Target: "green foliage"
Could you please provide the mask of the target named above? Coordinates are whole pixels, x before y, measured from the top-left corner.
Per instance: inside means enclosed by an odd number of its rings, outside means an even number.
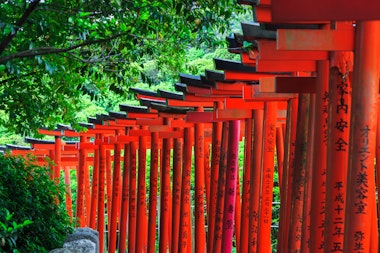
[[[228,0],[214,2],[206,0],[190,1],[174,1],[170,0],[158,1],[117,1],[89,0],[77,1],[55,0],[11,0],[0,3],[0,108],[8,117],[0,122],[11,130],[24,134],[30,133],[42,126],[52,127],[57,123],[70,123],[75,127],[79,120],[75,112],[79,110],[81,95],[86,94],[108,108],[113,105],[110,101],[114,94],[118,95],[118,99],[128,99],[128,88],[138,82],[144,82],[155,85],[161,81],[172,81],[184,67],[186,50],[190,47],[206,47],[215,48],[221,44],[231,24],[244,9],[234,1]],[[154,60],[154,69],[147,70],[147,64]],[[160,71],[159,75],[151,75]]]
[[[6,248],[13,252],[19,252],[17,249],[17,240],[23,228],[24,227],[32,223],[33,222],[29,220],[25,220],[20,224],[19,225],[16,221],[12,220],[14,214],[11,214],[6,208],[5,210],[5,219],[4,223],[0,221],[0,246],[4,249]]]
[[[32,160],[25,160],[19,157],[0,155],[0,224],[3,224],[0,229],[0,236],[5,239],[0,239],[0,252],[7,252],[46,252],[49,250],[60,247],[67,235],[71,230],[71,224],[65,209],[64,200],[65,189],[63,184],[59,184],[50,179],[47,168],[33,165]]]
[[[9,130],[4,127],[0,126],[0,145],[11,144],[21,145],[24,143],[24,139],[20,136],[8,131]]]

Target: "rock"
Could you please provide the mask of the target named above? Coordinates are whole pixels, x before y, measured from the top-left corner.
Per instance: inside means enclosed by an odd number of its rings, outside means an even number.
[[[51,251],[48,252],[50,253],[73,253],[72,251],[66,248],[57,248],[59,249],[55,249]]]
[[[77,240],[69,242],[65,242],[63,246],[63,248],[70,250],[70,253],[96,253],[96,244],[90,240],[86,239],[79,239],[81,240]]]
[[[74,233],[67,236],[65,243],[71,242],[84,239],[89,240],[95,244],[95,253],[99,253],[99,242],[98,231],[94,230],[90,228],[86,227],[87,228],[76,228],[74,231]]]

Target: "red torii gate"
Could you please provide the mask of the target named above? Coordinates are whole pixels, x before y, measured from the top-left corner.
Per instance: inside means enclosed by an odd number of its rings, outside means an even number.
[[[254,6],[258,25],[246,23],[242,25],[244,34],[229,38],[233,52],[241,54],[241,62],[216,59],[215,66],[224,72],[207,71],[202,77],[180,74],[180,82],[174,86],[180,93],[163,91],[153,92],[134,89],[143,107],[120,105],[124,113],[113,112],[90,119],[94,128],[86,131],[96,138],[94,143],[84,143],[84,134],[65,129],[51,134],[56,136],[56,141],[37,148],[49,153],[56,162],[54,177],[60,175],[60,164],[65,159],[61,149],[61,137],[71,134],[81,138],[79,152],[78,180],[79,190],[77,212],[80,222],[87,222],[99,231],[102,252],[104,248],[105,182],[113,197],[108,197],[109,252],[115,252],[117,238],[119,238],[119,251],[125,252],[127,233],[129,252],[155,251],[156,208],[158,189],[157,182],[160,177],[161,195],[159,252],[191,252],[194,244],[195,252],[231,251],[233,233],[235,233],[238,252],[270,252],[271,199],[272,195],[275,144],[276,144],[280,179],[281,207],[278,252],[378,252],[378,237],[375,172],[374,168],[375,148],[378,128],[377,124],[379,83],[379,25],[377,21],[336,22],[331,20],[358,20],[379,18],[374,5],[367,9],[362,2],[355,13],[339,0],[337,5],[323,1],[310,6],[326,8],[326,12],[320,11],[311,13],[305,2],[279,0],[272,4],[271,0],[259,1],[240,1]],[[245,163],[242,196],[239,191],[236,157],[239,138],[245,137]],[[195,149],[195,243],[192,242],[190,178],[193,145]],[[90,191],[90,173],[82,169],[85,145],[96,151],[92,178],[92,197],[86,196],[83,184]],[[145,187],[145,154],[151,148],[151,187],[148,219]],[[103,178],[109,170],[105,164],[112,160],[110,150],[114,152],[113,180]],[[205,123],[212,136],[212,161],[207,160],[210,141],[205,141]],[[253,47],[248,50],[238,50],[243,40],[251,41]],[[170,176],[170,154],[173,148],[173,187]],[[124,169],[121,181],[121,162],[122,144],[124,144]],[[178,164],[183,154],[183,167]],[[206,220],[208,227],[207,235],[205,228]],[[355,65],[352,59],[355,50]],[[85,213],[82,203],[86,205]]]

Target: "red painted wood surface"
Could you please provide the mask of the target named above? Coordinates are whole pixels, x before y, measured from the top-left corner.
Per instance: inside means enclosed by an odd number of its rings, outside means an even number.
[[[313,160],[312,187],[310,195],[313,200],[311,206],[310,235],[310,252],[323,252],[323,236],[325,215],[325,200],[326,168],[327,157],[326,147],[327,139],[328,109],[329,95],[328,91],[329,73],[328,61],[320,61],[318,64],[318,69],[316,99],[315,126],[315,136],[314,153],[318,153],[318,156],[313,156],[314,162]]]
[[[268,102],[265,104],[264,115],[263,140],[262,161],[260,197],[261,199],[259,213],[260,214],[259,219],[258,244],[259,252],[271,252],[271,235],[272,213],[273,191],[274,158],[276,139],[276,131],[277,109],[277,102]]]
[[[195,215],[195,252],[204,252],[206,249],[206,243],[205,220],[204,206],[205,190],[204,165],[204,123],[196,123],[194,130],[194,144],[195,166]],[[203,112],[203,108],[198,106],[197,111],[199,112]]]
[[[351,217],[346,220],[344,234],[347,239],[344,243],[344,252],[371,252],[371,241],[378,236],[371,233],[372,216],[373,208],[372,202],[375,189],[374,174],[373,166],[374,162],[376,142],[376,124],[377,110],[378,92],[379,60],[377,56],[380,52],[379,43],[379,39],[380,23],[377,21],[369,22],[358,22],[356,35],[357,39],[352,88],[352,107],[350,139],[351,147],[349,150],[349,156],[351,160],[348,169],[348,183],[351,187],[347,190],[346,217]],[[363,183],[363,175],[366,180]],[[361,85],[365,85],[365,90]]]
[[[330,80],[329,84],[330,102],[330,110],[331,114],[330,119],[332,123],[335,127],[329,131],[327,150],[326,189],[325,221],[324,223],[325,227],[324,232],[326,236],[324,242],[325,247],[330,250],[339,249],[343,250],[344,216],[345,218],[346,200],[347,179],[349,135],[350,127],[349,123],[351,103],[351,81],[348,76],[343,77],[336,66],[330,67]],[[342,105],[347,105],[347,110],[340,110]]]
[[[173,154],[173,183],[172,187],[173,191],[172,206],[172,218],[173,222],[171,235],[172,234],[171,250],[174,252],[178,252],[179,244],[179,238],[180,222],[181,200],[182,169],[183,151],[183,139],[174,139]]]
[[[191,197],[190,188],[192,161],[192,153],[194,136],[194,132],[192,128],[185,128],[185,133],[184,144],[182,180],[181,199],[180,227],[179,234],[179,248],[178,252],[188,253],[192,252],[192,231],[191,208]]]
[[[129,144],[124,144],[124,161],[123,168],[122,191],[121,209],[120,214],[120,229],[119,244],[118,248],[120,252],[125,252],[127,248],[127,243],[126,245],[127,238],[127,234],[128,226],[127,226],[129,214],[129,183],[130,171],[131,145]]]
[[[148,138],[144,135],[139,137],[138,158],[138,178],[137,201],[137,215],[138,229],[136,226],[136,252],[143,252],[147,247],[147,232],[148,219],[147,214],[146,191],[146,155],[148,143]],[[148,127],[144,126],[142,127],[144,130]]]
[[[224,252],[232,252],[232,241],[234,230],[235,210],[235,206],[237,186],[238,160],[238,149],[240,130],[240,122],[237,120],[229,122],[228,142],[227,159],[227,166],[225,186],[224,207],[222,242],[222,247]]]
[[[341,0],[333,1],[326,0],[314,1],[292,0],[275,0],[271,6],[273,14],[273,21],[277,22],[292,21],[309,21],[332,20],[380,20],[380,15],[376,10],[380,8],[380,3],[374,0],[354,1],[350,0],[350,1]]]
[[[249,228],[249,245],[248,252],[257,252],[258,246],[259,208],[260,194],[259,196],[260,188],[261,166],[262,147],[263,133],[263,124],[264,110],[255,110],[253,113],[253,118],[254,122],[253,127],[253,139],[254,141],[252,150],[253,152],[252,156],[253,160],[251,167],[251,171],[250,190],[250,200],[249,207],[250,205]]]
[[[170,213],[170,197],[171,193],[170,182],[170,152],[173,140],[171,139],[163,139],[162,154],[161,181],[161,189],[160,194],[161,192],[160,219],[160,227],[161,227],[159,236],[160,240],[159,248],[159,252],[167,252],[170,248],[170,230],[171,226]]]

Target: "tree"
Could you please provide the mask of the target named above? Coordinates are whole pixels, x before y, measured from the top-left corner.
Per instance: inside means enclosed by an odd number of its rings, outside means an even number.
[[[205,45],[211,48],[224,40],[223,34],[227,29],[236,13],[242,11],[241,7],[231,0],[213,1],[206,0],[190,1],[164,0],[160,1],[134,0],[114,0],[108,1],[94,0],[7,0],[0,4],[0,79],[0,110],[4,111],[6,118],[2,118],[0,123],[19,133],[29,133],[42,126],[53,126],[58,122],[70,123],[75,126],[77,122],[75,112],[79,109],[81,94],[88,94],[93,98],[100,98],[111,92],[126,96],[128,88],[140,79],[144,79],[143,66],[144,62],[154,59],[158,69],[164,69],[170,78],[183,67],[185,50],[190,47]]]
[[[50,179],[48,167],[40,167],[35,165],[36,161],[30,158],[25,159],[19,156],[5,155],[0,153],[0,252],[47,252],[52,249],[61,247],[68,234],[72,231],[72,223],[66,211],[64,196],[65,196],[65,186],[63,182],[60,183]]]

